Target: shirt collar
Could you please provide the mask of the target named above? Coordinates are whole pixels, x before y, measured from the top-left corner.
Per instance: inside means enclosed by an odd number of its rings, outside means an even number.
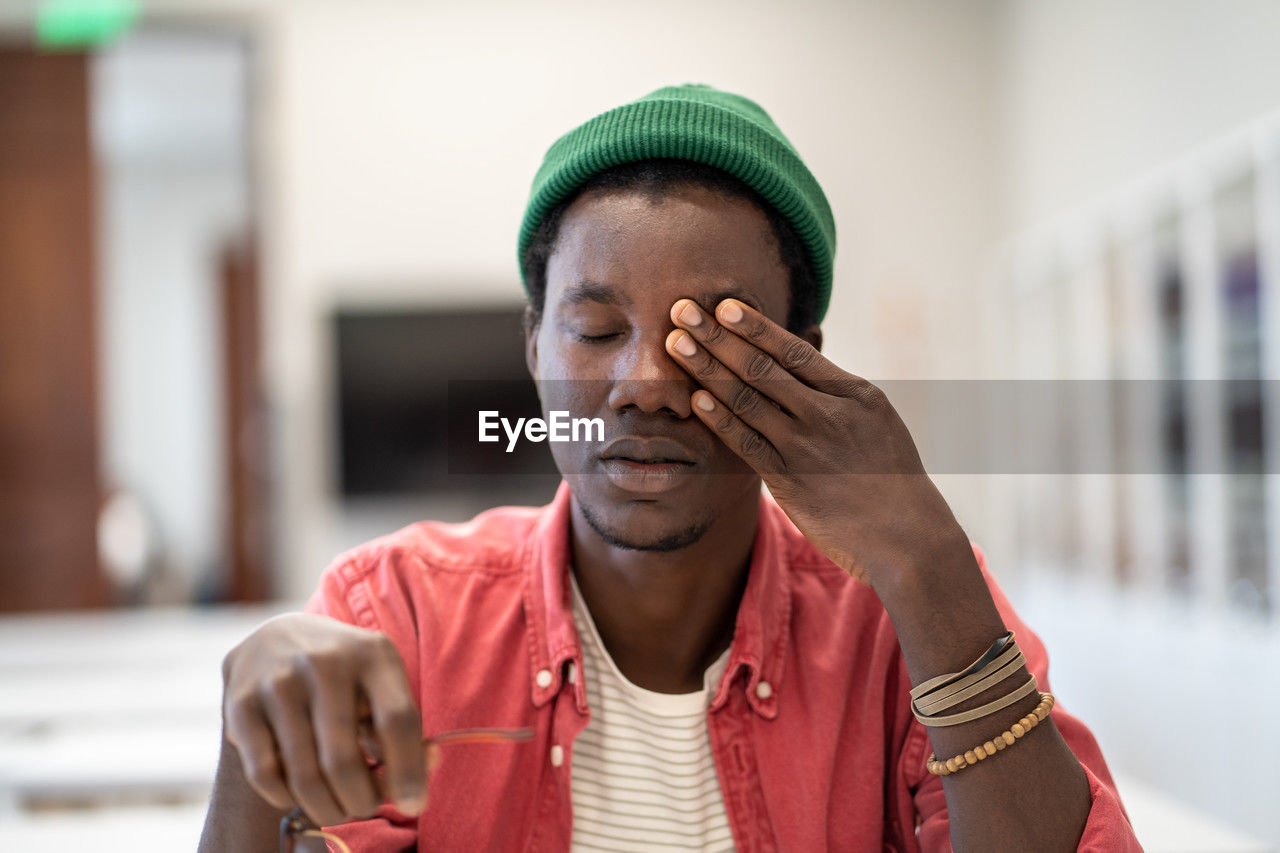
[[[768,720],[776,717],[778,692],[782,687],[791,613],[786,527],[790,521],[769,495],[763,493],[747,584],[737,615],[728,664],[711,701],[712,712],[725,704],[731,689],[744,689],[750,707]],[[569,535],[571,491],[567,482],[562,481],[551,503],[544,508],[525,543],[522,559],[525,570],[524,605],[528,623],[532,701],[539,708],[560,692],[570,661],[580,672],[581,645],[573,619],[569,584]],[[575,685],[575,698],[580,710],[586,712],[586,697],[581,677]]]

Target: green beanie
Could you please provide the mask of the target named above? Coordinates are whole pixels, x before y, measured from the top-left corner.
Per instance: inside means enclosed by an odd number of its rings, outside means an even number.
[[[763,109],[745,97],[703,85],[691,84],[662,88],[638,100],[603,113],[559,138],[551,147],[535,177],[518,238],[518,258],[523,276],[523,255],[544,217],[593,175],[621,164],[656,158],[686,159],[721,169],[744,182],[787,219],[808,250],[817,282],[817,321],[824,319],[830,300],[836,239],[834,221],[826,196],[796,151]]]

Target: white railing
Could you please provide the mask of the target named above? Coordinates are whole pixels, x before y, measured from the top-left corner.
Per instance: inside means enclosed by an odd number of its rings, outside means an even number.
[[[1068,414],[1027,411],[1017,427],[1035,442],[1055,430],[1065,454],[1089,459],[1086,474],[989,476],[987,549],[1023,616],[1047,641],[1059,698],[1093,728],[1114,768],[1260,838],[1280,838],[1280,783],[1259,758],[1280,751],[1280,737],[1259,712],[1280,698],[1280,309],[1280,113],[1262,118],[1077,209],[1016,236],[994,253],[981,289],[989,378],[1115,382],[1114,405]],[[1158,391],[1160,405],[1135,405],[1127,394]],[[1168,760],[1175,754],[1189,758],[1170,774]]]
[[[1059,431],[1066,452],[1089,460],[1089,470],[1067,477],[993,477],[992,506],[1016,509],[1020,519],[1005,556],[1020,566],[1062,569],[1158,595],[1186,596],[1199,609],[1275,621],[1280,610],[1280,473],[1280,441],[1280,258],[1280,114],[1256,122],[1075,211],[1012,238],[995,255],[983,292],[991,376],[1018,380],[1175,381],[1158,387],[1170,397],[1161,408],[1125,405],[1123,383],[1117,387],[1118,407],[1101,406],[1074,414],[1067,423],[1040,423],[1028,412],[1027,429]],[[1254,415],[1240,393],[1258,395],[1262,409]],[[1123,459],[1129,473],[1107,473]],[[1182,425],[1183,447],[1173,439]]]

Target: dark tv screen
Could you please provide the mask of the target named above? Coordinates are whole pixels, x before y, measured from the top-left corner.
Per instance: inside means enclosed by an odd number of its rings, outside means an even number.
[[[346,497],[427,495],[433,493],[488,493],[500,491],[509,496],[524,495],[528,500],[549,499],[559,479],[547,445],[523,442],[510,454],[497,445],[477,443],[479,411],[496,410],[509,417],[541,416],[536,390],[525,365],[521,307],[437,311],[342,309],[333,315],[337,386],[337,427],[341,494]]]

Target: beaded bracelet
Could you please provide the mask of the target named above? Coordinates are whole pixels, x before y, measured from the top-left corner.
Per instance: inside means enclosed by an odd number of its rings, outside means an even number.
[[[988,741],[943,762],[938,760],[934,753],[930,753],[925,766],[931,774],[945,776],[957,772],[967,766],[971,766],[1012,745],[1041,721],[1048,717],[1054,704],[1054,696],[1050,693],[1042,691],[1040,704],[1031,712],[1003,733]]]

